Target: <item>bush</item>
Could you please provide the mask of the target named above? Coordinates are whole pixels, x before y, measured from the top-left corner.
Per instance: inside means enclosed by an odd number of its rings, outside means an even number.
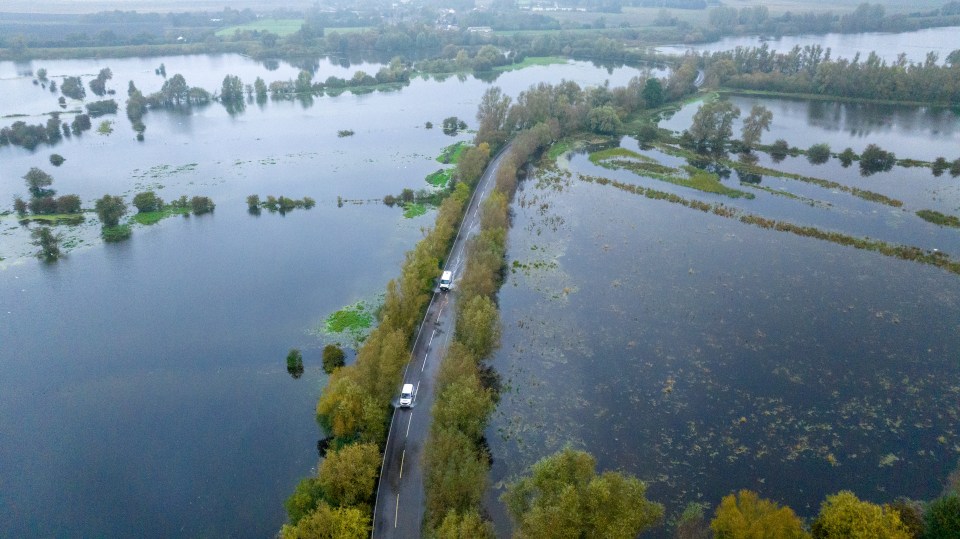
[[[131,236],[132,232],[130,225],[124,224],[125,225],[106,226],[102,228],[101,235],[104,241],[110,243],[123,241],[127,239]]]
[[[318,505],[323,498],[323,492],[318,478],[308,477],[299,482],[294,492],[284,503],[291,524],[295,525],[304,517],[313,511]]]
[[[830,158],[831,153],[829,144],[824,143],[819,143],[811,146],[807,151],[807,160],[812,164],[819,165],[827,162]]]
[[[397,202],[397,198],[393,195],[389,195],[389,194],[384,197],[383,202],[386,206],[391,207],[393,207]]]
[[[842,152],[838,156],[842,166],[846,168],[850,166],[854,160],[858,159],[857,155],[852,149],[848,147]]]
[[[81,200],[78,195],[71,194],[61,196],[56,199],[56,213],[63,214],[75,214],[81,212]]]
[[[334,344],[327,344],[323,350],[323,369],[327,374],[331,374],[336,369],[345,366],[345,353],[340,347]]]
[[[53,196],[45,196],[43,197],[36,197],[31,199],[29,203],[30,212],[35,215],[49,215],[57,213],[57,203]]]
[[[248,205],[248,209],[253,210],[258,210],[260,206],[260,199],[258,195],[254,194],[247,196],[246,200]]]
[[[199,215],[213,212],[215,208],[215,205],[209,197],[201,196],[194,196],[190,201],[191,208],[194,215]]]
[[[118,196],[105,195],[96,201],[95,208],[99,218],[105,227],[117,227],[119,220],[126,212],[128,208],[122,198]]]
[[[790,150],[789,144],[783,139],[778,139],[771,145],[769,153],[775,162],[779,162],[786,158]]]
[[[318,474],[319,483],[323,489],[325,500],[336,506],[353,506],[370,502],[375,489],[377,474],[379,473],[381,462],[379,447],[372,443],[357,443],[347,445],[336,451],[329,452],[320,467]]]
[[[960,537],[960,497],[954,493],[938,499],[931,503],[927,509],[924,519],[926,526],[926,532],[923,537],[927,539],[943,539]]]
[[[875,144],[869,144],[860,157],[860,171],[862,176],[868,176],[878,172],[890,171],[896,163],[896,158],[894,153],[883,150]]]
[[[49,160],[51,164],[58,167],[65,162],[65,158],[58,154],[55,153],[50,155]]]

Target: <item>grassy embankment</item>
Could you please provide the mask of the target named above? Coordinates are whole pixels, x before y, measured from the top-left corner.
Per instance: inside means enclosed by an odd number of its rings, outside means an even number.
[[[304,22],[304,19],[263,19],[244,24],[233,26],[219,30],[214,34],[218,37],[229,37],[238,32],[248,31],[269,32],[284,37],[291,35],[299,31]]]
[[[502,72],[506,72],[518,70],[534,66],[544,66],[565,64],[569,62],[567,58],[555,56],[549,56],[545,57],[527,57],[521,62],[503,66],[497,66],[492,69],[495,71]]]

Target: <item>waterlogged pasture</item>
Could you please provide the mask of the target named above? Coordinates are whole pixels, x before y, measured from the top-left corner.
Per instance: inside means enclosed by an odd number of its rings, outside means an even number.
[[[27,193],[22,177],[34,165],[49,172],[59,194],[77,193],[87,208],[105,192],[126,197],[150,188],[167,201],[183,196],[208,195],[217,205],[212,215],[173,216],[151,225],[134,225],[130,241],[104,245],[94,213],[78,226],[60,226],[68,256],[49,266],[33,258],[27,229],[11,215],[0,217],[0,371],[0,466],[5,472],[0,497],[0,536],[266,537],[275,533],[285,519],[283,501],[317,463],[314,405],[325,378],[319,365],[323,345],[335,339],[349,345],[364,315],[376,308],[376,299],[435,214],[425,206],[406,219],[403,208],[381,205],[384,195],[431,188],[425,177],[443,166],[436,160],[444,148],[471,135],[448,136],[424,124],[457,115],[473,127],[478,101],[490,82],[454,75],[441,81],[417,79],[398,91],[251,104],[231,115],[219,103],[182,112],[148,111],[144,142],[137,142],[125,115],[107,116],[114,131],[107,136],[89,132],[31,152],[18,147],[0,147],[0,199],[8,210],[14,195]],[[45,66],[52,77],[95,73],[110,66],[122,112],[129,79],[145,92],[155,91],[163,81],[152,70],[162,62],[169,76],[181,72],[189,84],[216,91],[226,73],[239,75],[246,84],[259,75],[267,81],[293,79],[300,68],[280,63],[274,70],[235,55],[145,59],[48,61],[27,65],[0,63],[2,101],[0,115],[27,114],[31,123],[45,122],[44,112],[57,109],[54,96],[17,73]],[[623,84],[638,72],[575,62],[503,73],[495,82],[512,96],[538,81]],[[313,198],[317,204],[307,211],[249,213],[246,198],[250,194]],[[320,60],[316,77],[350,77],[356,69],[375,73],[379,65],[341,66]],[[290,348],[302,349],[305,371],[298,380],[288,375],[285,358]],[[324,334],[330,314],[363,301],[364,311],[337,317],[339,335]],[[48,164],[53,151],[67,159],[59,168]],[[338,138],[339,130],[354,130],[354,136]]]
[[[541,172],[518,191],[508,256],[509,274],[500,294],[503,326],[502,346],[493,361],[506,387],[488,432],[494,462],[490,503],[501,531],[508,529],[503,511],[494,500],[502,481],[569,442],[597,454],[600,468],[621,468],[650,482],[649,497],[667,504],[669,517],[691,501],[715,504],[732,489],[749,488],[792,507],[803,516],[814,515],[825,495],[849,488],[868,500],[886,501],[900,495],[926,499],[936,495],[960,456],[957,358],[960,354],[960,277],[940,269],[768,229],[579,179],[579,174],[612,175],[577,154],[557,172]],[[805,203],[759,191],[754,199],[733,199],[638,177],[631,181],[691,199],[729,204],[772,219],[811,218],[836,209],[813,206],[809,214],[794,209]],[[880,225],[858,223],[871,211],[836,194],[843,217],[830,228],[852,234]],[[923,228],[923,220],[904,220],[903,228]],[[811,190],[807,195],[832,200],[829,196]]]

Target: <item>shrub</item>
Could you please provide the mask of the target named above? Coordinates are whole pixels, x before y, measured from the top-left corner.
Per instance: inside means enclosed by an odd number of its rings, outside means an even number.
[[[203,196],[195,196],[191,198],[190,203],[191,208],[194,215],[198,215],[213,212],[215,208],[215,205],[209,197]]]
[[[389,207],[393,207],[397,202],[397,198],[393,195],[387,195],[383,198],[383,203]]]
[[[101,235],[104,241],[110,243],[123,241],[127,239],[131,236],[132,232],[130,225],[124,224],[125,225],[106,226],[102,228]]]
[[[869,144],[860,157],[860,171],[862,176],[868,176],[878,172],[889,171],[896,163],[896,158],[894,153],[883,150],[878,146],[874,144]]]
[[[21,217],[27,216],[28,211],[28,204],[20,197],[15,197],[14,202],[14,211]]]
[[[75,214],[81,212],[81,200],[78,195],[71,194],[61,196],[56,199],[56,213],[63,214]]]
[[[29,203],[29,207],[32,214],[37,215],[48,215],[57,213],[57,203],[53,196],[45,196],[43,197],[36,197],[31,199]]]
[[[292,377],[296,379],[303,375],[304,369],[302,354],[300,350],[296,349],[291,349],[286,357],[287,371]]]
[[[260,199],[258,195],[254,194],[247,196],[246,200],[248,205],[248,209],[255,210],[259,209],[260,205]]]
[[[770,146],[770,155],[775,162],[779,162],[786,158],[790,150],[789,144],[783,139],[778,139]]]
[[[317,478],[309,477],[299,481],[293,494],[284,503],[291,524],[296,525],[301,519],[309,514],[316,508],[323,498],[323,491]]]
[[[850,166],[854,160],[858,159],[857,155],[852,149],[848,147],[842,152],[838,156],[842,166],[845,168]]]
[[[97,200],[95,204],[95,209],[99,218],[105,227],[117,227],[119,220],[126,212],[128,208],[122,198],[118,196],[104,195],[102,198]]]
[[[943,539],[960,537],[960,497],[954,493],[935,500],[928,507],[924,518],[926,526],[925,539]]]
[[[817,165],[825,163],[830,159],[830,146],[825,143],[819,143],[811,146],[807,151],[807,159],[811,164],[815,164]]]
[[[343,350],[338,346],[334,344],[327,344],[323,350],[323,368],[326,373],[331,374],[336,369],[345,366],[345,355]]]
[[[50,155],[49,160],[51,164],[58,167],[65,162],[65,158],[58,154],[55,153]]]

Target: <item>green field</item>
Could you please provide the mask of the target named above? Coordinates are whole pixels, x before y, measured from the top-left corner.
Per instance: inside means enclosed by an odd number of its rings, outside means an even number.
[[[278,35],[282,37],[293,34],[298,31],[304,22],[304,19],[264,19],[249,23],[230,27],[219,30],[216,34],[219,37],[229,37],[238,31],[267,31]]]

